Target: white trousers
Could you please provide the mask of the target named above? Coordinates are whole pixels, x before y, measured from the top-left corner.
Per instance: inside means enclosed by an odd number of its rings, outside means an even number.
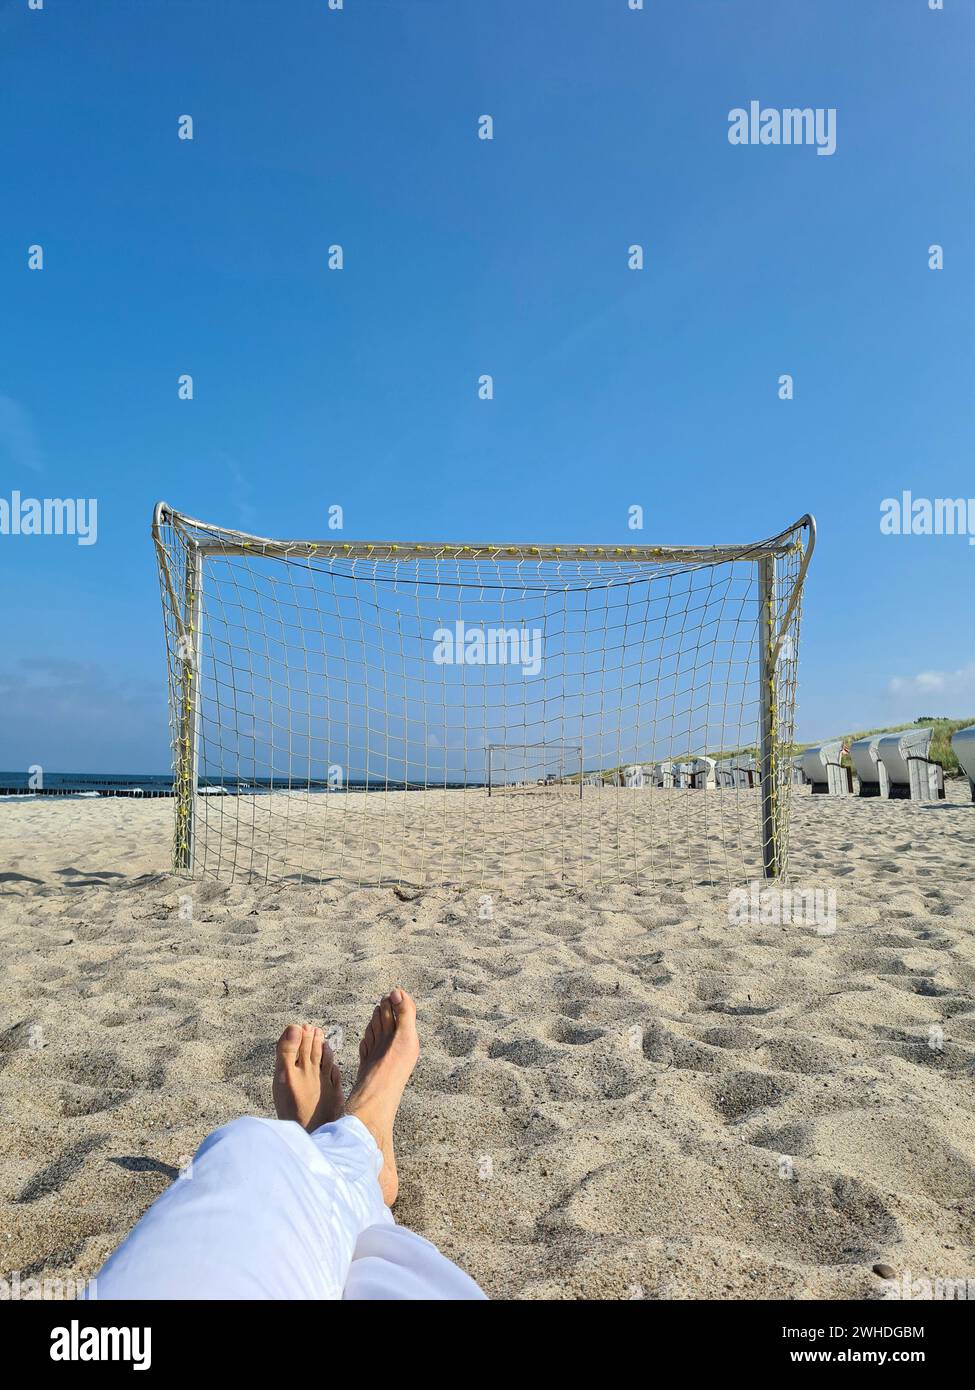
[[[476,1284],[426,1240],[397,1224],[382,1198],[378,1178],[383,1156],[360,1120],[348,1115],[309,1134],[295,1122],[243,1117],[217,1130],[204,1141],[186,1172],[148,1210],[95,1278],[96,1299],[301,1299],[324,1300],[355,1299],[465,1300],[486,1298]]]

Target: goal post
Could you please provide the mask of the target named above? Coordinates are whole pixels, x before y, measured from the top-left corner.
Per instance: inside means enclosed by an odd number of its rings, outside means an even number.
[[[777,732],[776,724],[779,702],[777,686],[776,655],[774,649],[776,637],[775,569],[770,558],[764,555],[758,562],[759,622],[759,690],[760,762],[762,804],[763,866],[765,877],[777,877],[780,871],[781,841],[779,822],[779,786]]]
[[[198,787],[199,761],[199,721],[201,702],[197,697],[202,651],[202,556],[198,546],[186,545],[178,565],[170,565],[160,546],[164,509],[160,503],[154,510],[153,523],[163,600],[169,681],[169,699],[175,815],[173,860],[175,872],[192,872],[194,864],[194,812]]]
[[[739,545],[448,544],[269,539],[199,521],[159,502],[152,515],[166,638],[175,815],[173,861],[176,872],[229,879],[385,882],[500,887],[542,874],[583,887],[610,883],[735,882],[787,873],[792,752],[803,585],[815,542],[815,521],[808,515],[770,539]],[[544,795],[497,795],[509,763],[519,758],[522,771],[507,782]],[[587,782],[604,794],[585,797]]]

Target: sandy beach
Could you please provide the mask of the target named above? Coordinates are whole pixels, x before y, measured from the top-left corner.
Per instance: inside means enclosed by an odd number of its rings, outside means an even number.
[[[352,1076],[359,1033],[377,996],[399,983],[417,998],[423,1052],[399,1119],[400,1220],[434,1241],[497,1298],[879,1298],[876,1261],[917,1278],[975,1278],[975,810],[957,781],[942,805],[794,795],[791,870],[794,883],[836,893],[836,931],[765,921],[729,924],[727,887],[686,878],[668,887],[565,883],[557,873],[513,882],[486,907],[479,888],[183,881],[169,874],[172,802],[27,800],[0,804],[0,1197],[3,1276],[86,1279],[213,1129],[241,1113],[270,1114],[273,1043],[288,1021],[312,1021],[331,1031],[343,1069]]]

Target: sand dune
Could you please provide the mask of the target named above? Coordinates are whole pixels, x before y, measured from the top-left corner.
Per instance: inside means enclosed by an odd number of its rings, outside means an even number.
[[[376,995],[398,982],[418,997],[423,1054],[400,1119],[400,1219],[437,1243],[496,1297],[798,1298],[879,1296],[876,1260],[917,1277],[975,1277],[975,810],[955,783],[950,803],[931,806],[795,797],[792,872],[797,883],[836,892],[836,934],[809,925],[729,924],[727,889],[693,879],[669,887],[569,886],[556,876],[514,883],[486,906],[480,889],[197,882],[189,886],[167,874],[172,803],[30,801],[0,805],[0,944],[4,965],[0,1011],[0,1184],[3,1276],[88,1277],[213,1127],[243,1112],[269,1113],[272,1042],[289,1020],[310,1020],[332,1030],[345,1070],[353,1071],[357,1037]]]

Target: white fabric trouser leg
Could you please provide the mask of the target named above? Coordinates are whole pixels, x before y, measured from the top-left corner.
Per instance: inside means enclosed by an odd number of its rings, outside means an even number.
[[[470,1277],[448,1259],[429,1241],[402,1226],[391,1222],[369,1226],[358,1238],[343,1296],[345,1300],[409,1300],[420,1301],[485,1299],[486,1295]]]
[[[383,1157],[368,1131],[355,1117],[347,1116],[308,1135],[297,1123],[244,1117],[217,1130],[203,1142],[188,1171],[153,1204],[95,1278],[97,1299],[201,1299],[484,1298],[478,1286],[427,1242],[395,1224],[377,1183]],[[362,1238],[361,1276],[353,1272]]]

